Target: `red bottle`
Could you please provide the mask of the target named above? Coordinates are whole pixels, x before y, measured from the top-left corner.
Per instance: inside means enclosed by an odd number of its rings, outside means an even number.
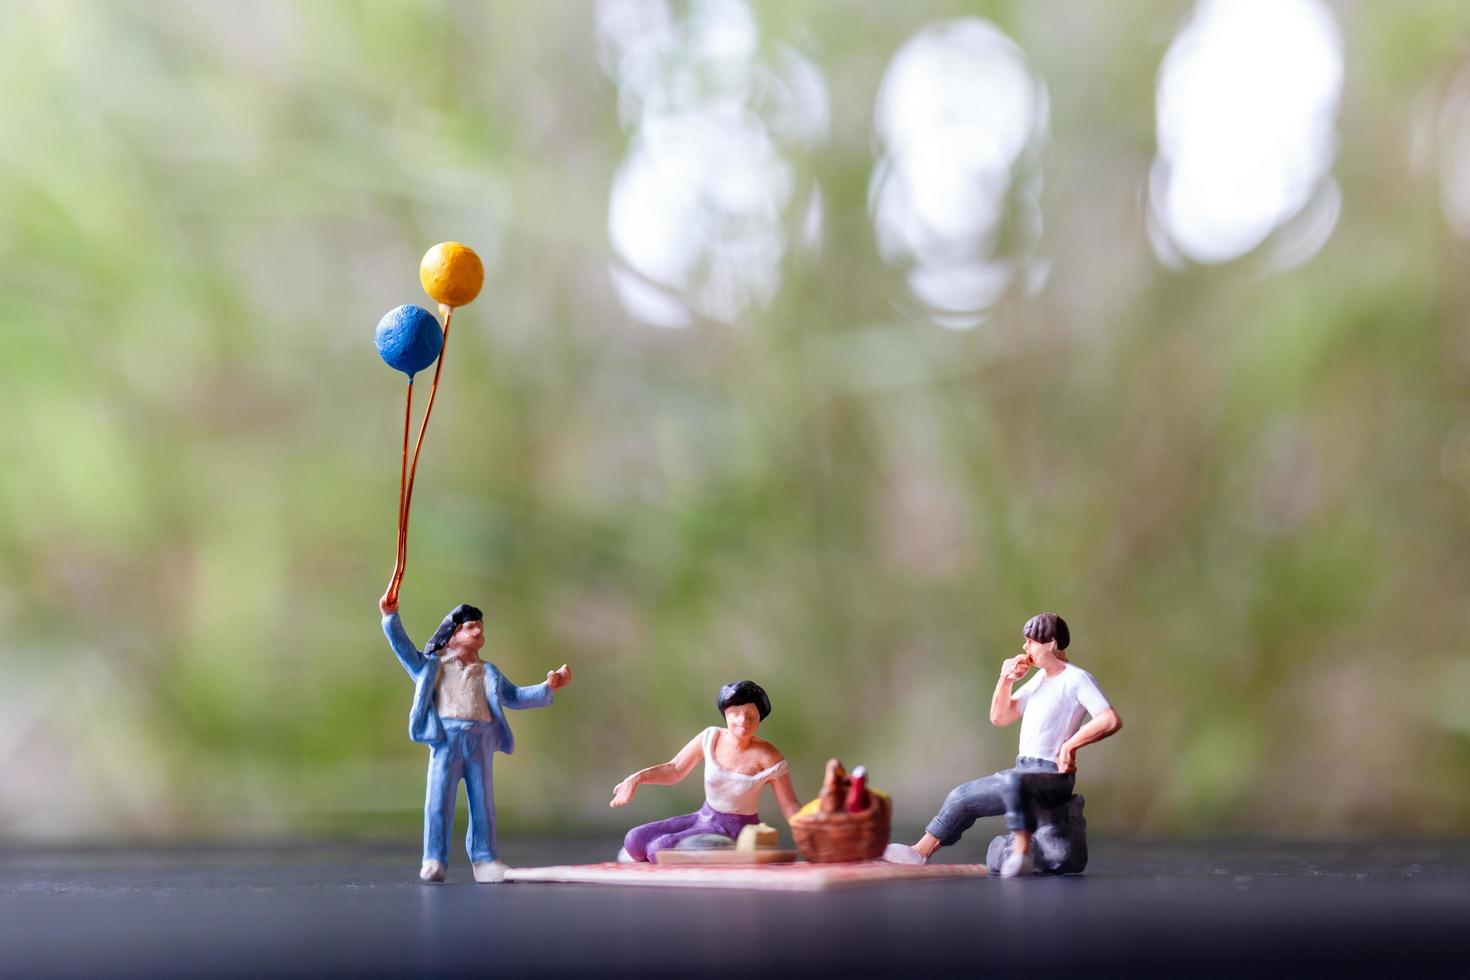
[[[867,810],[871,805],[871,797],[866,787],[866,766],[857,766],[851,774],[850,786],[845,803],[845,808],[847,812],[853,813]]]

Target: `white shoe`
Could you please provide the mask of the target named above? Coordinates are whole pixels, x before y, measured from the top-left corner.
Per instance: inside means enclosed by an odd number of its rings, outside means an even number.
[[[625,848],[621,848],[616,858],[617,863],[626,864],[637,863],[627,850]]]
[[[890,843],[885,849],[882,856],[883,860],[891,863],[909,865],[926,865],[928,859],[920,854],[911,846],[898,843]]]
[[[472,865],[474,879],[478,883],[498,883],[504,880],[508,867],[497,859],[492,861],[476,862]]]
[[[444,882],[446,869],[444,863],[432,860],[424,861],[419,874],[420,879],[425,882]]]
[[[1012,850],[1003,863],[1000,872],[1000,878],[1011,878],[1035,874],[1035,865],[1033,852],[1029,850],[1023,854]]]

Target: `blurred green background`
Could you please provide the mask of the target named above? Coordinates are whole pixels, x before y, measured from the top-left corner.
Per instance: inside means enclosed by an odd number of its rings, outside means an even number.
[[[496,763],[503,833],[607,832],[695,807],[698,777],[608,812],[611,785],[719,721],[712,698],[723,681],[756,678],[775,702],[762,732],[789,755],[799,794],[814,796],[827,757],[867,764],[906,826],[925,821],[952,785],[1008,764],[1018,734],[985,721],[993,681],[1028,615],[1052,608],[1072,623],[1074,660],[1094,673],[1128,726],[1079,758],[1092,828],[1108,834],[1434,835],[1465,832],[1470,814],[1470,253],[1470,6],[1453,2],[1341,3],[579,2],[536,3],[36,2],[8,3],[0,32],[0,374],[7,411],[0,432],[0,836],[12,840],[417,835],[426,752],[405,734],[412,687],[383,643],[375,604],[392,566],[403,384],[371,344],[380,314],[423,297],[416,264],[435,241],[464,240],[486,260],[486,291],[457,315],[416,492],[402,614],[417,643],[461,600],[487,609],[487,657],[522,684],[567,660],[576,676],[551,709],[512,716],[520,750]]]

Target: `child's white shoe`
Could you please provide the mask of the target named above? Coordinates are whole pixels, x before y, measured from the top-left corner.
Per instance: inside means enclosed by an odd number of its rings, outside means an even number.
[[[474,862],[472,867],[474,879],[478,883],[498,883],[504,880],[508,867],[498,860]]]

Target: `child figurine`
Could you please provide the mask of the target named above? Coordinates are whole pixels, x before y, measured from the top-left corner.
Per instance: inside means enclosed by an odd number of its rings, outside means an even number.
[[[979,817],[1005,814],[1005,826],[1012,831],[1012,847],[1000,870],[1002,878],[1035,872],[1032,837],[1037,828],[1037,809],[1053,807],[1071,798],[1075,780],[1075,757],[1077,749],[1113,735],[1123,724],[1088,672],[1070,663],[1065,652],[1071,639],[1066,621],[1053,612],[1033,616],[1023,627],[1023,653],[1004,661],[989,712],[991,724],[1000,727],[1022,719],[1016,767],[962,784],[952,790],[916,845],[890,844],[883,857],[897,863],[924,864],[940,846],[954,845]],[[1012,686],[1034,666],[1040,671],[1012,695]],[[1083,714],[1092,718],[1082,725]]]
[[[397,612],[398,602],[385,594],[379,602],[383,628],[393,652],[416,684],[409,722],[410,739],[430,745],[421,880],[428,882],[444,881],[458,785],[464,780],[470,817],[466,844],[476,883],[501,882],[507,867],[497,859],[492,771],[493,752],[513,753],[514,740],[502,708],[523,709],[551,705],[553,692],[569,683],[572,674],[567,664],[547,674],[545,683],[523,687],[509,683],[495,666],[477,656],[484,642],[482,611],[468,604],[458,605],[446,616],[421,653],[408,638]]]
[[[801,808],[790,779],[787,764],[778,749],[754,733],[772,709],[766,691],[750,680],[728,683],[718,691],[717,708],[725,717],[726,729],[712,726],[690,741],[670,762],[638,771],[616,785],[610,807],[627,805],[641,784],[672,785],[682,781],[704,757],[706,802],[699,811],[636,827],[627,834],[618,861],[631,862],[652,861],[656,853],[692,836],[711,834],[737,839],[743,827],[758,824],[759,799],[766,783],[772,784],[778,804],[787,820]]]

